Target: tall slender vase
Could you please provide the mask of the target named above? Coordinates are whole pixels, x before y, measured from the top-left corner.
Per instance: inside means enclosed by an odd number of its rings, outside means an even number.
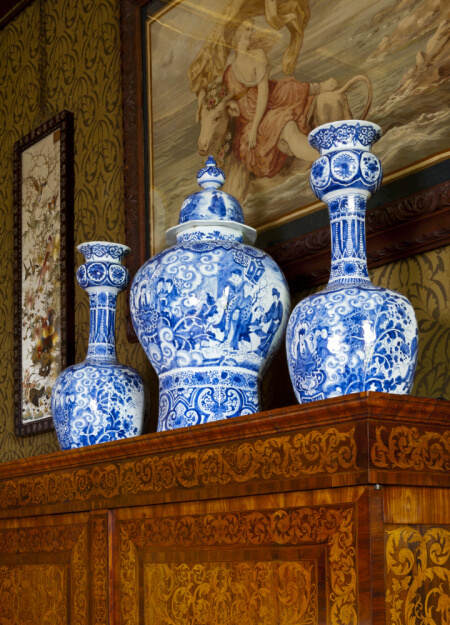
[[[136,436],[143,433],[145,405],[145,387],[139,375],[132,367],[119,364],[116,357],[115,336],[116,303],[118,293],[125,289],[129,281],[129,271],[120,263],[130,250],[127,246],[106,242],[92,242],[79,245],[78,249],[88,261],[77,269],[77,282],[89,293],[90,305],[90,332],[87,356],[84,362],[69,367],[60,374],[53,388],[51,404],[55,428],[62,450]]]
[[[330,218],[332,255],[330,279],[324,290],[301,301],[293,311],[288,324],[286,342],[290,375],[298,401],[302,403],[368,390],[404,394],[411,390],[417,360],[418,332],[414,311],[407,298],[396,292],[373,285],[368,275],[366,254],[365,223],[366,200],[381,186],[382,171],[379,159],[368,151],[381,135],[381,129],[375,124],[363,121],[353,120],[324,124],[309,134],[309,143],[321,152],[321,157],[312,165],[310,182],[314,193],[327,204]]]

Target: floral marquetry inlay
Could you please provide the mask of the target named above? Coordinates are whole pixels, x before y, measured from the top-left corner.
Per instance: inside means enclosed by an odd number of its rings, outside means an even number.
[[[92,554],[93,570],[93,620],[93,625],[104,625],[109,622],[108,587],[108,530],[106,518],[93,518],[92,524],[93,528]]]
[[[315,430],[310,432],[255,441],[249,441],[242,444],[212,448],[162,457],[156,456],[148,457],[141,461],[126,463],[122,466],[121,477],[123,492],[136,494],[143,491],[157,491],[180,486],[187,488],[217,484],[243,483],[254,479],[293,478],[304,475],[331,474],[351,468],[356,470],[356,445],[354,436],[355,428],[342,432],[335,428],[330,428],[324,431]]]
[[[138,562],[153,553],[164,554],[166,567],[160,563],[148,569],[146,579],[159,579],[159,585],[155,585],[152,597],[146,603],[146,608],[159,617],[147,622],[178,623],[176,619],[172,620],[174,607],[191,615],[196,615],[198,595],[204,592],[203,599],[208,605],[201,608],[214,611],[214,606],[207,601],[215,575],[222,575],[221,588],[231,587],[240,575],[247,574],[249,581],[255,575],[259,581],[270,572],[273,577],[278,614],[282,618],[270,621],[278,623],[313,623],[313,608],[305,607],[306,595],[294,600],[294,595],[312,574],[310,561],[272,563],[272,569],[258,557],[259,550],[268,547],[302,547],[319,546],[324,548],[327,565],[327,594],[330,599],[326,621],[334,625],[357,625],[357,612],[356,533],[353,506],[321,507],[287,509],[157,518],[124,521],[120,522],[120,554],[121,616],[123,625],[133,625],[138,622],[139,606]],[[205,564],[205,554],[211,549],[225,547],[246,550],[246,560],[232,565]],[[250,595],[242,596],[243,604],[254,610],[255,619],[242,621],[235,612],[226,622],[264,623],[263,614],[257,612],[259,586],[250,581],[246,587],[252,589]],[[183,568],[178,566],[180,550],[189,549],[190,565]],[[239,593],[239,587],[236,583],[226,598],[227,610]],[[316,582],[311,577],[308,605],[313,601],[313,586]],[[251,552],[255,554],[255,562],[248,563]],[[286,578],[297,579],[292,588]],[[199,581],[203,576],[209,579],[202,585]],[[265,606],[269,609],[272,604],[267,598]],[[277,580],[281,580],[284,585],[281,589]],[[216,622],[212,619],[199,622]],[[164,620],[158,620],[163,612]],[[288,599],[287,592],[293,593]]]
[[[343,431],[332,428],[250,441],[239,444],[224,445],[168,454],[147,455],[141,459],[114,463],[93,465],[88,468],[46,473],[40,475],[0,481],[0,508],[6,508],[41,505],[64,502],[83,502],[151,492],[159,492],[176,488],[206,488],[212,485],[229,485],[246,483],[252,480],[289,479],[323,474],[328,475],[357,468],[356,463],[357,452],[354,427]]]
[[[23,625],[43,623],[51,623],[51,625],[64,625],[68,624],[67,595],[67,567],[63,565],[43,564],[36,565],[0,566],[0,624],[5,625]]]
[[[429,470],[445,472],[450,470],[450,430],[442,432],[430,431],[421,432],[415,427],[400,426],[391,429],[381,426],[376,426],[376,441],[371,450],[371,460],[376,467],[385,468],[407,469],[417,471]]]
[[[23,478],[7,480],[0,482],[0,507],[5,508],[21,506],[43,505],[68,501],[84,501],[117,496],[119,492],[119,471],[116,465],[100,465],[88,468],[61,472],[53,472],[36,476],[28,476]]]
[[[85,525],[64,525],[56,526],[0,529],[0,619],[0,624],[5,625],[22,625],[50,623],[56,625],[68,623],[69,613],[71,625],[86,625],[88,616],[88,567],[87,529]],[[71,610],[67,608],[67,602],[71,602]],[[42,557],[42,562],[36,560],[36,556]],[[58,564],[52,564],[53,557]]]
[[[293,623],[300,625],[314,625],[318,619],[314,562],[241,562],[193,564],[145,564],[144,571],[145,622],[161,625],[183,625],[187,623],[212,623],[232,625],[252,624],[265,625],[289,625]]]
[[[427,529],[403,526],[386,532],[386,607],[387,625],[447,625],[450,621],[450,534],[449,527],[434,527]]]

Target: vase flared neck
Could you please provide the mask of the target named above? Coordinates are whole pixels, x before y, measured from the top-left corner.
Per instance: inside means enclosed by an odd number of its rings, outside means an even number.
[[[367,195],[362,193],[344,193],[327,200],[330,221],[331,237],[331,266],[330,277],[327,288],[332,288],[338,286],[367,285],[371,285],[367,265],[365,229],[365,218]]]
[[[332,259],[330,277],[327,289],[342,286],[363,285],[372,286],[368,273],[366,252],[365,223],[366,202],[378,189],[382,180],[382,170],[380,160],[370,152],[371,146],[380,138],[382,131],[378,125],[362,120],[343,120],[325,124],[315,129],[310,133],[308,138],[311,145],[320,151],[321,156],[312,164],[310,176],[311,187],[316,196],[327,204],[330,219]]]
[[[116,363],[115,331],[116,309],[117,297],[119,290],[88,289],[90,301],[90,329],[88,349],[86,360],[93,360],[108,363]]]
[[[86,360],[116,363],[115,336],[115,327],[117,295],[126,288],[129,282],[129,271],[120,263],[130,251],[128,247],[121,244],[98,241],[84,243],[77,247],[85,257],[87,262],[79,267],[76,274],[79,285],[89,293],[90,303],[90,328],[88,352]]]

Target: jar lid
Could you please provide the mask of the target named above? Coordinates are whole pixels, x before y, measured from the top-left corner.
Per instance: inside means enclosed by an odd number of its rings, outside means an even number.
[[[213,157],[209,156],[204,167],[200,169],[197,175],[197,181],[202,190],[193,194],[186,198],[182,205],[178,224],[182,224],[191,221],[232,221],[240,223],[244,223],[243,211],[240,204],[236,198],[220,189],[225,181],[225,177],[224,173],[217,165]]]
[[[175,244],[177,235],[186,230],[194,227],[200,229],[202,225],[207,226],[223,226],[242,233],[245,242],[252,244],[256,241],[256,230],[244,224],[244,218],[241,205],[236,198],[220,189],[225,181],[224,172],[218,167],[213,157],[209,156],[204,167],[200,169],[197,175],[197,181],[202,190],[187,197],[181,208],[178,225],[166,230],[166,240],[169,245]]]

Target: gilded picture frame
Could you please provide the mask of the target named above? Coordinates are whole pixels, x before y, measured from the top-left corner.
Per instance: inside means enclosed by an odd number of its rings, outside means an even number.
[[[317,114],[315,120],[305,112],[309,126],[322,121],[317,108],[322,89],[331,94],[328,100],[332,115],[338,114],[336,92],[341,91],[353,117],[365,116],[383,127],[384,135],[374,150],[382,160],[386,183],[403,179],[441,163],[450,156],[448,129],[449,92],[444,67],[449,52],[445,32],[447,22],[442,7],[420,19],[421,3],[411,7],[393,0],[379,0],[366,6],[362,14],[355,2],[341,2],[334,6],[332,19],[325,0],[217,0],[213,3],[193,3],[188,0],[121,0],[122,67],[124,106],[125,203],[128,244],[134,249],[129,265],[132,274],[143,261],[165,246],[164,229],[175,225],[183,198],[197,190],[195,175],[210,150],[220,160],[216,145],[200,145],[205,107],[214,108],[213,100],[220,101],[224,95],[207,87],[217,80],[222,82],[236,52],[236,29],[246,20],[252,23],[255,50],[265,58],[268,76],[276,85],[307,84]],[[308,167],[294,155],[286,159],[280,170],[251,167],[250,159],[236,163],[245,151],[242,146],[248,139],[241,127],[240,144],[234,129],[228,147],[234,157],[234,168],[225,162],[225,171],[229,179],[228,190],[240,198],[248,225],[255,227],[267,243],[287,243],[290,237],[267,237],[267,231],[297,232],[297,223],[323,207],[310,192]],[[247,192],[242,195],[238,180],[243,168]],[[418,192],[406,182],[402,197]],[[241,92],[254,88],[247,81]],[[347,109],[340,109],[342,116],[349,113]]]
[[[18,436],[36,434],[53,429],[50,401],[52,387],[57,375],[73,361],[74,352],[73,295],[73,195],[74,191],[73,144],[73,113],[63,111],[19,140],[14,146],[14,264],[15,270],[14,293],[15,381],[15,431]]]

